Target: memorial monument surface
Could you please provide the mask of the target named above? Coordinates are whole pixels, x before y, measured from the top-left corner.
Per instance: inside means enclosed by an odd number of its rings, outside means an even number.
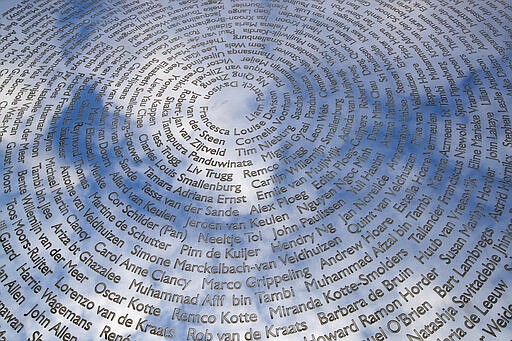
[[[357,340],[380,341],[512,340],[511,258],[512,204],[512,5],[507,0],[326,0],[298,1],[25,0],[18,2],[0,1],[0,169],[2,179],[0,209],[0,340]]]

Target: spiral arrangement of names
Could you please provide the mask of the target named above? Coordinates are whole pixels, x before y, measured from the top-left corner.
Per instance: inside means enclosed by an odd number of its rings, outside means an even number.
[[[511,340],[512,302],[507,293],[512,285],[510,249],[512,228],[512,5],[506,1],[442,0],[186,1],[168,0],[24,0],[17,3],[0,3],[0,169],[2,177],[0,215],[0,340],[371,340]]]

